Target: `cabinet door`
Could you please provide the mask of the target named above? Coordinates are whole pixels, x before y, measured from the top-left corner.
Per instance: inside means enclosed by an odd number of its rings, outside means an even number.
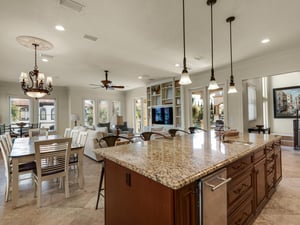
[[[275,183],[277,184],[281,181],[282,177],[282,165],[281,150],[280,145],[278,146],[276,146],[275,151]]]
[[[254,176],[255,182],[254,180],[255,188],[255,200],[256,212],[259,212],[262,208],[264,205],[266,201],[266,159],[264,158],[258,162],[254,165]]]
[[[174,225],[174,213],[173,192],[174,191],[158,183],[119,165],[109,160],[105,159],[105,224],[108,225],[161,225]]]
[[[197,186],[196,182],[186,186],[180,189],[175,192],[175,224],[178,225],[198,225],[198,194]]]

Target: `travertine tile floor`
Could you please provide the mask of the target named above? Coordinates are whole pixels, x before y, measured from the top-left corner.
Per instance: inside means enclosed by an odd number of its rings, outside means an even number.
[[[36,201],[33,196],[33,189],[31,185],[31,181],[27,180],[20,182],[20,193],[19,206],[16,210],[11,208],[11,202],[4,203],[4,189],[5,185],[3,161],[0,157],[0,225],[91,225],[95,224],[100,225],[104,225],[104,205],[103,198],[101,198],[99,209],[95,211],[95,206],[97,195],[97,189],[99,180],[100,168],[100,164],[90,159],[85,157],[84,162],[84,167],[85,185],[84,189],[79,189],[75,176],[71,174],[70,183],[70,191],[71,195],[69,199],[64,199],[64,191],[57,189],[57,182],[50,182],[43,186],[42,208],[36,209]],[[300,151],[295,151],[291,148],[282,148],[283,172],[283,178],[276,192],[266,206],[259,217],[255,221],[254,225],[300,225]]]

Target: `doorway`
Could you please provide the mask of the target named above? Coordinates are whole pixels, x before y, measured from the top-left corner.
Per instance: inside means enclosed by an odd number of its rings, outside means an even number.
[[[134,129],[136,133],[140,133],[144,131],[144,127],[147,126],[147,100],[144,98],[136,98],[134,104],[134,114],[135,112],[134,119]]]

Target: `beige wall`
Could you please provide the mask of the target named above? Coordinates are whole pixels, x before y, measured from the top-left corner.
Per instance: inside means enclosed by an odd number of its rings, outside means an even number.
[[[242,86],[242,81],[247,79],[288,73],[291,72],[300,71],[300,48],[289,49],[273,53],[269,53],[262,56],[239,62],[233,64],[233,70],[236,86],[239,93],[230,95],[226,94],[227,90],[225,88],[225,103],[228,106],[226,112],[227,114],[225,123],[229,126],[237,129],[241,132],[247,129],[244,125],[245,124],[242,111],[243,107]],[[185,109],[190,107],[187,103],[189,99],[189,89],[204,87],[208,85],[210,76],[210,70],[205,72],[192,75],[191,78],[193,83],[185,88]],[[225,67],[219,68],[215,70],[215,76],[218,83],[228,85],[229,81],[230,69],[229,64]],[[186,119],[185,123],[188,128],[189,125],[189,119],[190,115],[186,113]],[[279,132],[278,126],[274,126],[273,132]],[[287,127],[286,131],[291,129]]]
[[[97,89],[86,88],[72,87],[68,89],[69,93],[69,116],[73,113],[77,113],[80,117],[80,119],[79,124],[83,124],[82,117],[83,119],[83,103],[84,99],[91,99],[95,100],[96,104],[95,118],[94,125],[97,125],[98,121],[98,110],[97,108],[99,100],[107,100],[109,104],[109,118],[111,118],[112,112],[112,101],[120,101],[121,103],[121,114],[124,118],[124,121],[126,121],[126,108],[125,93],[124,91],[110,90],[106,90],[101,88]],[[69,121],[69,126],[71,126],[71,121]]]

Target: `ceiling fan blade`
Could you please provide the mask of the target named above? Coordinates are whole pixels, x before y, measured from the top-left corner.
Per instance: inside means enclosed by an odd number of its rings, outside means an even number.
[[[88,84],[91,86],[100,86],[102,85],[96,84]]]
[[[126,88],[123,86],[113,85],[110,87],[115,88]]]
[[[96,87],[92,87],[90,88],[95,89],[104,88],[102,86],[94,86]]]

